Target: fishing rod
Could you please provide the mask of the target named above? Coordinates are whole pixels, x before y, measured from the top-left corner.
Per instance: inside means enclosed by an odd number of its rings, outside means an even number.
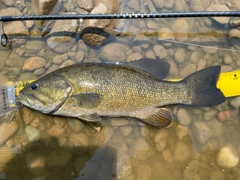
[[[196,12],[175,12],[145,13],[130,13],[100,14],[67,14],[47,15],[38,15],[18,16],[0,16],[0,21],[4,22],[11,21],[33,20],[57,20],[78,19],[131,19],[152,18],[166,18],[191,17],[240,17],[240,11],[207,11],[209,12],[203,11],[198,11]]]

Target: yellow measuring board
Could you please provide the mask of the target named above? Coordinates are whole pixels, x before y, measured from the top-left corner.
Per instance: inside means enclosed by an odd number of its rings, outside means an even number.
[[[222,91],[225,96],[226,97],[230,97],[239,96],[240,94],[240,70],[236,71],[230,72],[224,72],[220,74],[219,79],[217,83],[217,87]],[[18,95],[20,90],[24,88],[27,84],[29,84],[35,80],[30,80],[28,81],[21,81],[13,83],[14,82],[9,82],[8,85],[14,85],[15,87],[15,93],[16,97]],[[180,79],[168,79],[168,81],[178,81],[182,79]]]
[[[240,70],[236,71],[230,72],[224,72],[220,74],[219,79],[217,85],[218,88],[222,91],[225,96],[225,97],[229,97],[238,96],[240,95]]]

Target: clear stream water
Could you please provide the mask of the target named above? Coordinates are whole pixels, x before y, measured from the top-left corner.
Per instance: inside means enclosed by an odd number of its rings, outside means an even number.
[[[11,122],[0,125],[0,179],[18,180],[32,179],[36,180],[49,179],[53,180],[66,179],[104,179],[152,180],[156,179],[173,180],[177,179],[198,180],[206,179],[215,180],[235,180],[240,179],[239,155],[240,151],[240,125],[239,113],[240,99],[236,97],[227,99],[223,104],[211,107],[174,106],[172,109],[173,113],[173,121],[169,127],[160,129],[152,127],[132,118],[103,118],[102,122],[103,128],[100,133],[81,121],[71,118],[55,117],[39,113],[21,106]],[[35,79],[52,69],[56,69],[74,63],[94,61],[103,61],[104,57],[128,60],[141,57],[159,57],[171,64],[171,69],[168,78],[182,78],[199,69],[214,65],[221,65],[223,71],[230,71],[240,68],[239,46],[228,37],[229,31],[232,27],[226,23],[222,25],[209,18],[173,18],[171,19],[150,19],[118,20],[118,30],[122,35],[108,40],[102,45],[95,47],[88,45],[83,45],[81,38],[77,37],[71,49],[62,54],[52,51],[47,44],[47,38],[40,35],[46,24],[40,26],[38,22],[23,22],[23,26],[28,27],[29,35],[23,36],[17,32],[10,36],[14,44],[9,48],[0,47],[0,82],[26,80]],[[219,4],[227,6],[232,10],[238,9],[234,1],[195,1],[166,1],[163,8],[156,8],[154,1],[132,0],[128,2],[122,2],[122,12],[164,12],[204,10],[212,4]],[[35,56],[45,59],[45,63],[34,70],[23,70],[28,58]],[[77,6],[77,1],[64,0],[60,13],[74,11],[78,13],[83,11]],[[23,14],[33,14],[32,1],[13,1],[11,6],[16,7],[19,2],[25,4],[25,8],[21,9]],[[169,42],[162,41],[159,32],[161,28],[169,28],[173,31]],[[0,11],[10,7],[0,1]],[[11,28],[11,23],[3,23],[4,27]],[[181,24],[175,28],[176,21]],[[168,32],[166,29],[160,32]]]

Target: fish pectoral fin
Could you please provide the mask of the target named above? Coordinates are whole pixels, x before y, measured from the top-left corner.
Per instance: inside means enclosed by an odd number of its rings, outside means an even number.
[[[99,122],[84,122],[86,123],[96,130],[96,131],[100,133],[100,132],[102,128],[101,123]]]
[[[149,124],[153,126],[162,127],[166,126],[170,124],[172,120],[172,115],[170,109],[166,108],[156,108],[152,111],[150,111],[150,112],[137,117],[138,118]]]
[[[97,113],[93,113],[95,114],[82,115],[78,116],[78,118],[84,120],[88,122],[97,122],[101,121],[101,119]]]
[[[132,60],[129,64],[133,66],[141,69],[148,72],[149,73],[153,75],[159,79],[165,79],[168,74],[170,69],[170,65],[169,63],[159,59],[141,58],[141,59],[133,61]]]
[[[73,95],[70,97],[73,102],[76,106],[79,106],[85,108],[94,108],[98,106],[101,102],[102,100],[102,96],[104,96],[98,93],[90,92],[83,92],[85,93],[76,94],[78,95]]]

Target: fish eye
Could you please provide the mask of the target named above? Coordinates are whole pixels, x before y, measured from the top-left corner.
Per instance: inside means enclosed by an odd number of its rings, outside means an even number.
[[[38,84],[34,83],[31,85],[31,89],[33,90],[36,90],[38,88]]]

